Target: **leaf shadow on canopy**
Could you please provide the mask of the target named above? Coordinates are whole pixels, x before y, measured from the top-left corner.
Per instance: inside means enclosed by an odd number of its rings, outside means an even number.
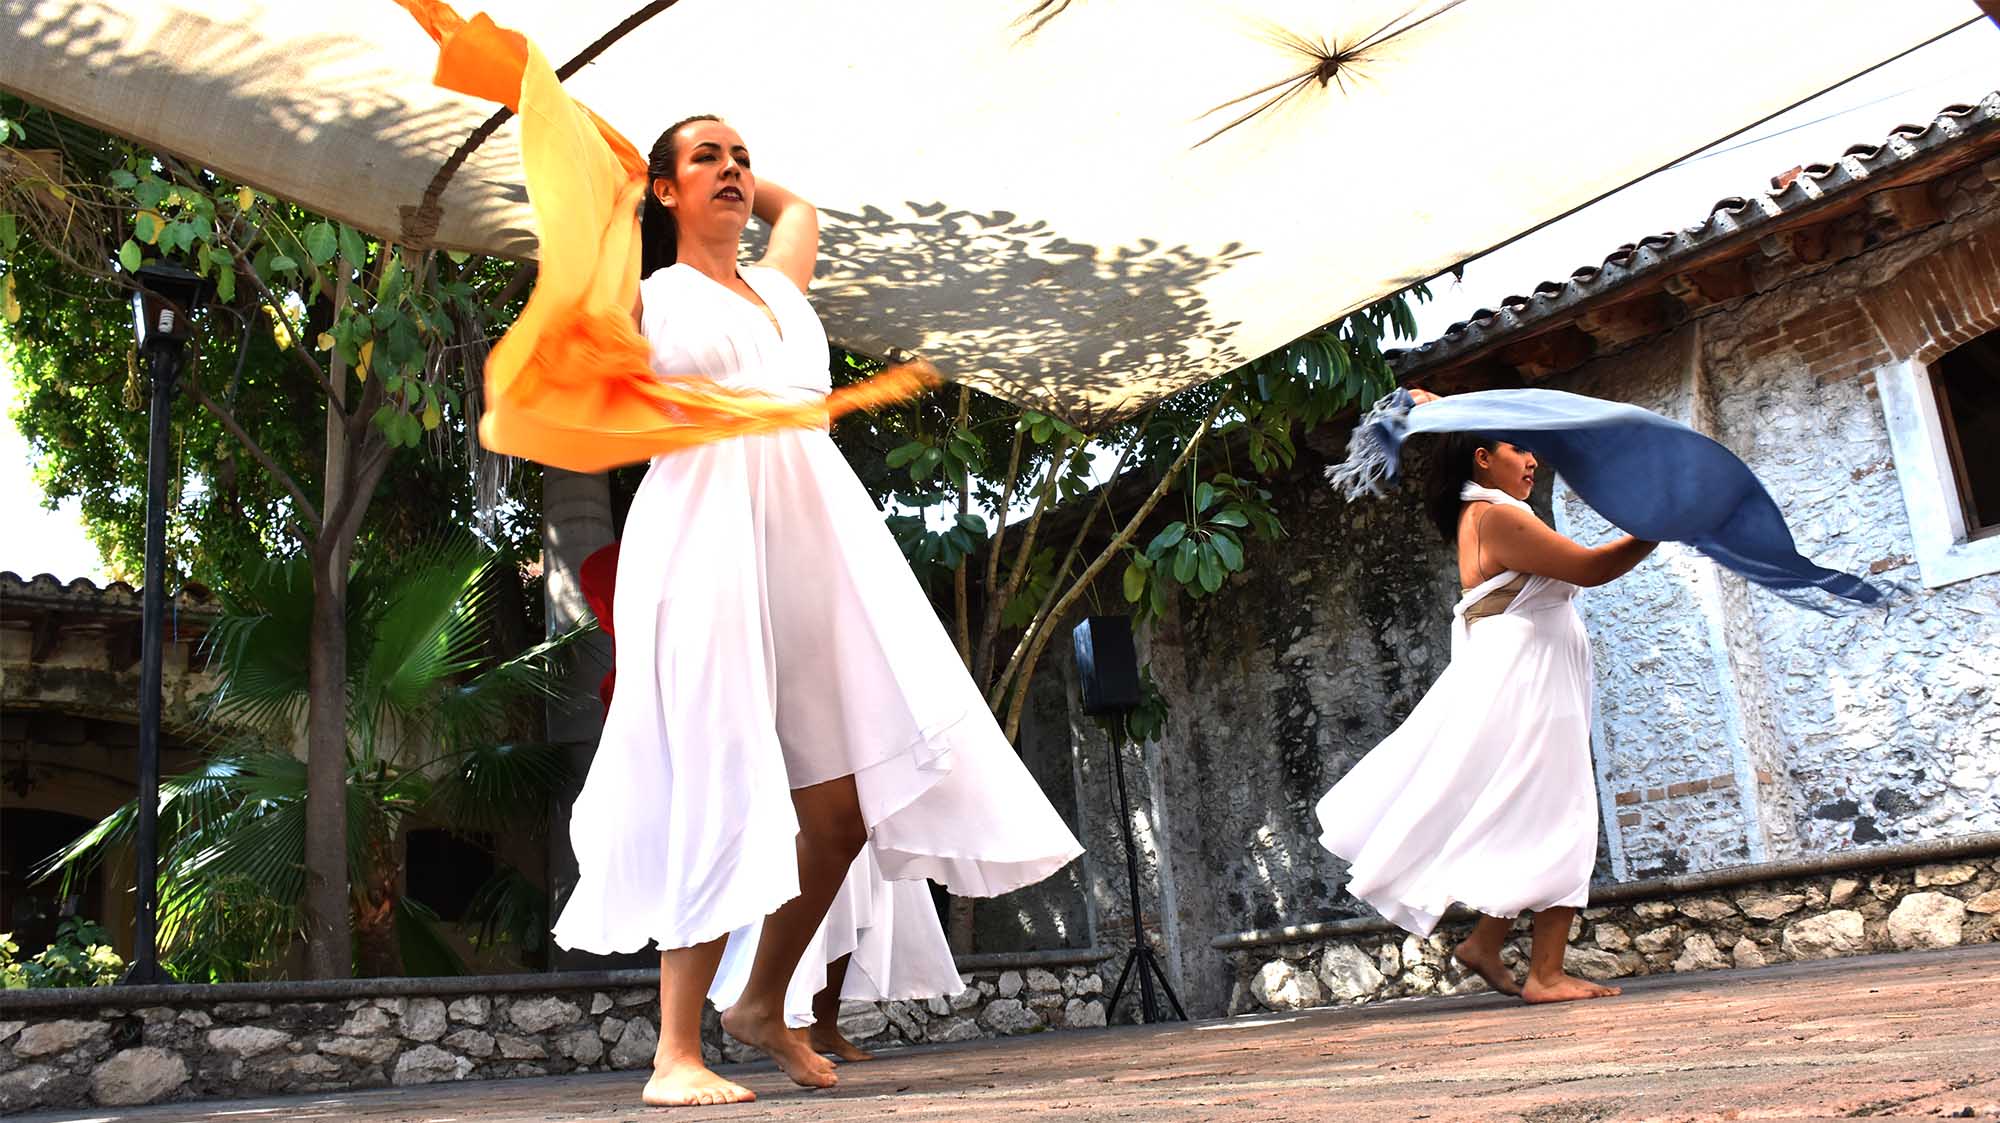
[[[296,145],[288,156],[295,183],[256,183],[261,188],[288,196],[287,187],[304,185],[352,160],[351,148],[340,139],[370,138],[369,157],[384,176],[399,182],[426,179],[478,122],[478,111],[455,105],[413,106],[392,93],[403,77],[357,43],[331,38],[301,38],[274,45],[223,19],[177,3],[166,28],[139,52],[133,49],[144,29],[115,7],[83,0],[55,6],[0,0],[0,19],[27,48],[22,54],[62,58],[84,82],[159,102],[161,115],[179,118],[176,133],[201,135],[200,107],[240,102],[243,87],[255,88],[267,125],[258,131],[275,138],[330,134],[335,143]],[[481,148],[481,165],[512,167],[519,161],[514,133],[502,133]],[[480,187],[490,201],[525,203],[525,185],[486,177]],[[244,176],[210,151],[187,151],[180,154],[235,180]],[[530,230],[507,231],[508,254],[532,256],[535,238]],[[219,152],[236,146],[237,138],[216,136],[212,147]],[[335,205],[325,211],[331,218],[354,222]],[[87,113],[56,107],[96,126]],[[412,197],[402,208],[409,213],[420,200]],[[158,67],[142,65],[146,57],[162,60]],[[402,18],[385,4],[384,18]],[[375,235],[394,236],[398,231],[374,230]]]
[[[1228,368],[1242,361],[1228,341],[1237,323],[1217,320],[1199,287],[1255,253],[1235,243],[1207,252],[1154,239],[1108,248],[1071,240],[1048,223],[1004,211],[975,211],[936,201],[867,206],[857,213],[822,211],[821,258],[812,297],[825,321],[893,325],[878,337],[841,340],[855,349],[879,355],[918,353],[952,377],[1090,432],[1129,416],[1149,401],[1185,387],[1193,366]],[[1064,386],[1101,373],[1115,373],[1127,393],[1116,400],[1079,401],[1064,393]],[[1056,364],[1048,356],[1070,355]]]

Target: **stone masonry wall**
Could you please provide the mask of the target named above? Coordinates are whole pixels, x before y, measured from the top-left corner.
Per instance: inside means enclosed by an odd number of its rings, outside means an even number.
[[[1873,375],[1878,367],[1903,360],[1932,361],[1948,349],[2000,324],[2000,189],[1975,168],[1959,178],[1981,180],[1983,205],[1925,233],[1757,298],[1733,322],[1734,332],[1709,334],[1705,361],[1730,392],[1716,394],[1715,433],[1767,481],[1806,549],[1838,567],[1874,573],[1912,587],[1886,611],[1836,619],[1795,612],[1770,598],[1751,598],[1738,636],[1746,655],[1766,668],[1772,719],[1788,752],[1773,778],[1799,809],[1795,846],[1805,854],[1874,842],[1896,843],[2000,828],[2000,599],[2000,573],[1932,589],[1919,588],[1912,538]],[[1820,653],[1812,662],[1795,658],[1800,651]]]
[[[2000,941],[2000,859],[1987,857],[1864,871],[1809,874],[1684,893],[1647,896],[1582,909],[1573,925],[1564,968],[1585,977],[1612,979],[1664,973],[1757,967],[1784,962]],[[1473,993],[1489,988],[1450,959],[1449,948],[1468,926],[1448,920],[1431,938],[1420,939],[1389,927],[1231,949],[1234,973],[1230,1013],[1367,1002],[1424,995]],[[1524,971],[1529,941],[1524,919],[1502,957],[1518,973]]]
[[[2000,574],[1922,589],[1874,373],[1886,364],[1932,358],[2000,324],[2000,193],[1978,168],[1944,191],[1954,218],[1928,231],[1863,252],[1865,231],[1852,231],[1849,259],[1799,274],[1668,335],[1553,378],[1550,387],[1637,403],[1706,431],[1745,459],[1784,510],[1803,553],[1831,567],[1874,575],[1905,589],[1887,609],[1832,617],[1804,612],[1671,543],[1627,577],[1582,599],[1599,670],[1597,757],[1614,872],[1621,878],[1668,875],[1858,846],[1939,838],[2000,826]],[[1589,543],[1613,533],[1594,514],[1559,489],[1558,528]],[[1774,261],[1759,268],[1797,270],[1796,263]]]
[[[129,1000],[115,987],[82,992],[0,992],[0,1114],[42,1107],[116,1106],[213,1097],[339,1091],[366,1087],[649,1068],[657,1042],[658,990],[648,971],[598,974],[601,985],[562,990],[562,976],[544,977],[545,990],[511,993],[433,993],[367,997],[216,1001],[198,987],[142,988],[159,994]],[[849,1038],[873,1049],[1105,1025],[1107,980],[1099,962],[977,969],[964,976],[969,989],[951,999],[843,1004],[840,1025]],[[723,1033],[711,1008],[704,1022],[704,1051],[711,1063],[748,1060],[753,1054]],[[385,987],[396,984],[476,986],[478,980],[382,980]],[[311,988],[312,984],[268,984],[263,994]],[[207,989],[207,993],[244,992],[244,987]]]

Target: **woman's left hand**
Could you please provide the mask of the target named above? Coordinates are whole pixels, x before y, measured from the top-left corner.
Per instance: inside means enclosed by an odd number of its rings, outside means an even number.
[[[1409,386],[1406,390],[1412,398],[1415,405],[1421,405],[1439,400],[1439,396],[1426,390]]]

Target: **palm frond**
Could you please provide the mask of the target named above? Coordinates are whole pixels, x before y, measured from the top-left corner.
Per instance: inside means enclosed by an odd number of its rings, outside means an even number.
[[[285,906],[302,901],[305,882],[306,799],[303,782],[283,800],[246,796],[235,809],[213,821],[179,833],[164,851],[162,866],[166,881],[186,884],[189,892],[198,895],[208,886],[230,881],[251,886],[268,899]]]
[[[484,671],[468,681],[443,691],[435,698],[435,724],[441,744],[449,753],[464,743],[494,738],[516,706],[560,698],[559,687],[565,677],[561,661],[555,657],[586,635],[598,630],[595,621],[583,622]]]
[[[466,918],[478,924],[477,943],[483,947],[504,941],[514,942],[529,954],[541,951],[549,929],[548,893],[510,864],[497,862],[494,873],[471,899]]]
[[[211,671],[217,675],[218,687],[204,699],[205,716],[229,720],[262,729],[288,728],[296,723],[305,706],[309,681],[309,639],[312,628],[314,592],[309,558],[298,556],[261,562],[248,568],[221,593],[222,612],[205,639]]]
[[[475,668],[492,599],[490,550],[467,535],[444,539],[401,564],[374,617],[361,693],[370,705],[418,719],[441,685]]]
[[[534,742],[493,744],[470,749],[450,760],[435,784],[425,810],[429,815],[463,830],[498,830],[519,827],[520,823],[538,820],[545,814],[549,799],[573,778],[566,750],[554,744]]]
[[[174,923],[162,930],[161,959],[173,977],[183,982],[215,983],[269,979],[281,973],[279,964],[294,941],[304,935],[301,910],[262,898],[254,886],[223,884],[210,885],[197,906],[177,910]]]
[[[411,898],[403,896],[396,899],[394,915],[394,928],[404,974],[419,976],[460,976],[468,973],[464,961],[444,938],[439,928],[441,922],[434,910]]]
[[[515,829],[545,821],[550,795],[571,778],[565,751],[509,739],[561,681],[558,654],[595,625],[582,625],[496,664],[482,655],[495,601],[489,550],[468,537],[455,537],[403,558],[349,573],[346,845],[351,885],[394,886],[401,825],[419,808],[456,829]],[[256,730],[219,736],[199,766],[161,782],[159,898],[162,959],[180,979],[220,981],[275,973],[304,925],[307,768],[291,750],[308,695],[307,664],[314,598],[309,560],[295,557],[251,567],[223,593],[224,612],[209,636],[208,653],[221,685],[205,700],[206,716]],[[36,870],[73,887],[136,833],[136,805],[128,803],[100,820]],[[431,974],[465,970],[427,912],[413,902],[397,908],[397,936],[406,964]],[[379,736],[420,745],[439,756],[427,766],[407,767],[372,749]]]
[[[236,801],[231,792],[243,767],[240,756],[219,756],[206,760],[189,772],[164,778],[158,786],[158,831],[161,838],[172,838],[195,824],[214,820]],[[137,828],[137,799],[120,806],[48,859],[33,873],[37,882],[61,873],[61,892],[70,893],[102,862],[107,853],[130,843]]]

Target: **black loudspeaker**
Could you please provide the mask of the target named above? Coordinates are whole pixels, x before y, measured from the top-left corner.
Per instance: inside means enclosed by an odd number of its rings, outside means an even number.
[[[1081,688],[1083,712],[1089,715],[1124,712],[1135,709],[1141,701],[1141,687],[1129,618],[1122,616],[1092,616],[1079,623],[1073,632],[1073,645]]]

